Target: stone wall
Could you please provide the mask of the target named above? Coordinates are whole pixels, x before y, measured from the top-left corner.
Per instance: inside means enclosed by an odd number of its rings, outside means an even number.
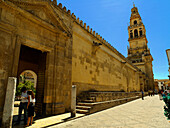
[[[0,29],[0,121],[1,119],[3,110],[3,106],[5,101],[3,100],[5,100],[6,90],[7,80],[11,70],[11,62],[12,56],[11,58],[12,52],[12,48],[11,37],[10,33],[5,32],[4,30]]]
[[[73,28],[73,47],[72,68],[72,84],[78,85],[77,86],[77,94],[78,94],[82,91],[92,90],[103,91],[139,91],[140,89],[139,74],[138,70],[134,67],[123,57],[116,53],[102,42],[79,25],[75,22]],[[99,46],[94,46],[93,41],[95,41],[99,43],[103,44]]]

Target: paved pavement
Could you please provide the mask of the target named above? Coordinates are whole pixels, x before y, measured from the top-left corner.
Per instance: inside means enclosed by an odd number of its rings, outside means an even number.
[[[65,113],[63,114],[62,114],[54,116],[44,118],[40,119],[35,119],[33,124],[31,124],[33,125],[28,127],[31,128],[43,128],[48,127],[61,123],[65,122],[69,120],[70,120],[84,116],[84,114],[77,114],[76,117],[72,118],[70,118],[71,114],[72,113]],[[16,121],[18,117],[17,116],[13,117],[15,118],[15,120],[13,124],[13,128],[24,128],[24,117],[22,116],[23,118],[21,122],[19,123],[21,124],[16,124]]]
[[[40,128],[49,126],[58,124],[64,122],[68,120],[70,120],[84,116],[84,114],[76,114],[76,117],[74,118],[70,118],[71,114],[72,113],[66,113],[62,114],[54,116],[44,118],[40,119],[34,119],[34,123],[31,127],[30,125],[29,128]],[[24,128],[24,116],[22,115],[21,119],[23,120],[19,123],[21,124],[17,124],[17,122],[16,122],[18,118],[18,109],[19,109],[18,107],[14,107],[13,116],[13,128]],[[19,102],[15,102],[15,104],[19,104]],[[24,114],[24,111],[21,113]]]
[[[150,97],[146,96],[144,100],[139,99],[122,105],[93,114],[64,123],[56,125],[51,126],[50,128],[170,128],[170,124],[169,122],[164,115],[163,107],[164,105],[163,101],[160,101],[158,96]]]

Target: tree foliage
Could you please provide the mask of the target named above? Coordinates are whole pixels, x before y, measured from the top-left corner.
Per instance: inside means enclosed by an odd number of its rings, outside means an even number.
[[[34,83],[33,83],[30,81],[24,81],[24,83],[21,82],[21,84],[20,82],[16,89],[16,96],[21,96],[22,91],[21,93],[21,91],[22,87],[26,87],[28,91],[29,90],[31,90],[35,93],[34,94],[36,93],[36,89],[34,87]]]

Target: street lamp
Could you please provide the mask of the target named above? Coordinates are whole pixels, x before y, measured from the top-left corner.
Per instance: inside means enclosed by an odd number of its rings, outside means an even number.
[[[169,75],[168,76],[170,81],[170,49],[167,49],[166,51],[168,60],[169,65],[169,69],[168,72],[169,70]]]

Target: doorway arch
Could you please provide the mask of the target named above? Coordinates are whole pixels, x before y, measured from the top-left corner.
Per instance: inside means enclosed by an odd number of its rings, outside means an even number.
[[[37,82],[37,75],[34,71],[30,70],[27,70],[23,71],[20,75],[21,78],[21,75],[27,78],[25,78],[26,80],[27,82],[27,80],[32,82],[33,84],[34,82],[34,88],[36,88]],[[21,81],[19,78],[19,83]]]

